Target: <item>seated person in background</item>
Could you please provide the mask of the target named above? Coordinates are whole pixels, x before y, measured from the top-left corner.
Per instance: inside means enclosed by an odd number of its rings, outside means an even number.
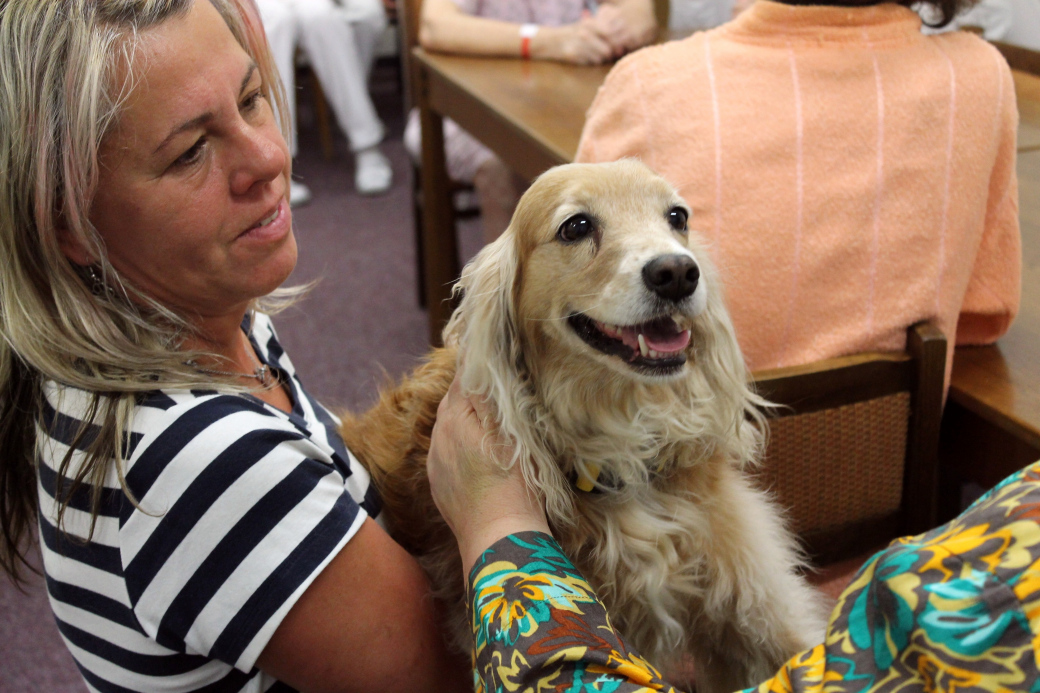
[[[348,0],[338,3],[333,0],[255,0],[260,14],[276,66],[286,89],[291,128],[290,146],[294,157],[297,149],[297,133],[294,83],[296,45],[303,50],[316,74],[341,128],[346,135],[355,158],[355,187],[360,194],[376,194],[387,191],[392,183],[392,170],[389,161],[378,147],[385,134],[385,128],[377,114],[367,86],[377,44],[388,22],[381,0]],[[295,180],[292,187],[293,204],[309,201],[310,192]]]
[[[738,338],[751,369],[775,368],[868,350],[903,349],[908,325],[935,318],[950,346],[993,342],[1007,330],[1019,306],[1021,258],[1015,161],[1017,114],[1011,71],[997,50],[978,37],[962,32],[923,37],[910,0],[864,6],[862,0],[836,0],[830,5],[804,5],[758,0],[732,22],[683,40],[648,48],[620,61],[611,71],[589,110],[576,159],[587,163],[637,157],[671,181],[694,209],[690,224],[707,234],[723,278]],[[962,2],[932,0],[945,23]]]
[[[840,597],[831,616],[824,642],[791,658],[774,676],[749,690],[764,693],[880,693],[884,691],[1036,691],[1040,675],[1036,654],[1040,641],[1035,625],[1040,595],[1040,461],[1005,480],[950,523],[918,536],[896,540],[866,563]],[[504,470],[486,451],[498,450],[498,460],[511,460],[510,444],[480,424],[495,418],[482,401],[464,394],[457,380],[440,406],[431,441],[428,470],[433,497],[457,538],[467,579],[478,691],[529,690],[591,690],[621,693],[676,691],[652,665],[627,646],[596,594],[551,535],[541,500],[526,485],[518,463]]]
[[[601,64],[650,43],[656,37],[657,27],[651,0],[608,0],[597,5],[594,0],[424,0],[419,35],[420,45],[431,51],[556,61],[580,64]],[[444,121],[445,145],[448,173],[453,180],[473,183],[478,193],[486,241],[494,240],[507,227],[516,204],[527,184],[514,174],[488,149],[450,120]],[[420,156],[420,130],[417,110],[412,110],[405,132],[405,146],[418,163]]]

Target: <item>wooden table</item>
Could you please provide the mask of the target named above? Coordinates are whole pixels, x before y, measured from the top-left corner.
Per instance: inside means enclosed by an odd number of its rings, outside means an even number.
[[[1020,313],[1009,332],[993,346],[957,348],[954,358],[950,390],[943,424],[941,461],[949,476],[944,495],[948,497],[964,482],[974,482],[980,488],[987,488],[1022,466],[1040,459],[1040,150],[1019,153],[1020,217],[1023,245],[1023,286]],[[957,509],[947,505],[944,515],[952,515]]]
[[[450,314],[449,287],[459,274],[457,250],[443,149],[442,116],[449,116],[491,148],[518,174],[531,179],[549,167],[573,160],[587,109],[609,69],[501,59],[475,58],[429,54],[418,48],[414,53],[419,72],[419,101],[423,131],[423,172],[423,196],[426,201],[423,234],[425,250],[425,283],[430,314],[431,343],[440,343],[440,329]],[[1040,78],[1016,71],[1014,75],[1021,116],[1019,135],[1020,206],[1024,244],[1023,296],[1021,314],[1009,333],[992,347],[957,349],[949,400],[962,409],[970,428],[982,420],[1012,439],[1018,450],[1009,456],[1017,464],[1022,456],[1040,455]]]
[[[440,344],[440,332],[450,313],[449,288],[459,275],[458,254],[443,147],[442,116],[450,117],[496,152],[514,171],[530,180],[552,166],[573,161],[587,110],[610,67],[582,67],[535,61],[454,56],[426,53],[420,47],[412,52],[418,72],[418,100],[422,130],[422,185],[424,204],[423,246],[425,288],[429,318],[431,343]]]

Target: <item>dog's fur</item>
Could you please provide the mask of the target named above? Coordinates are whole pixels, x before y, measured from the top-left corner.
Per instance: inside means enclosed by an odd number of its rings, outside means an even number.
[[[452,381],[460,351],[464,354],[463,389],[489,397],[496,407],[499,426],[517,443],[513,462],[542,493],[554,535],[597,592],[624,638],[651,662],[673,672],[692,654],[700,693],[735,690],[762,681],[790,656],[821,638],[824,621],[814,593],[798,575],[800,554],[773,504],[744,474],[760,455],[764,423],[723,303],[717,275],[695,234],[676,231],[668,223],[669,210],[689,208],[669,184],[635,161],[561,166],[542,175],[523,197],[506,234],[485,248],[466,268],[459,283],[464,295],[445,332],[446,348],[435,351],[426,363],[359,418],[346,417],[341,431],[349,447],[370,470],[384,501],[386,521],[392,536],[421,560],[440,596],[452,605],[451,637],[461,649],[470,645],[458,546],[431,499],[424,463],[437,406]],[[638,325],[665,315],[692,331],[678,369],[606,354],[581,337],[569,318],[577,313],[611,325]],[[701,274],[695,293],[677,303],[660,299],[642,279],[643,266],[656,257],[676,254],[694,257]],[[566,243],[557,231],[578,212],[594,220],[596,230],[581,240]],[[596,494],[576,490],[574,478],[594,478],[600,469]]]

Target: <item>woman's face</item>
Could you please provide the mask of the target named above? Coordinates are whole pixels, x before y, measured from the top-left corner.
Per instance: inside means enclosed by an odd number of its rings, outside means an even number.
[[[90,217],[105,243],[112,265],[141,291],[191,320],[239,316],[250,300],[276,289],[290,274],[297,258],[287,194],[291,160],[268,101],[260,95],[262,79],[249,55],[241,48],[215,8],[206,0],[196,0],[189,13],[142,32],[134,72],[138,81],[118,121],[102,143],[100,178]],[[90,260],[69,255],[75,262]]]

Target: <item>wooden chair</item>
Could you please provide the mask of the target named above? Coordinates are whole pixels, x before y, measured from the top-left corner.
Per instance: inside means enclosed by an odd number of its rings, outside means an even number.
[[[335,156],[335,150],[330,112],[320,81],[312,67],[308,63],[297,60],[297,72],[310,80],[315,121],[318,131],[321,150],[325,161],[331,161]]]
[[[871,353],[828,360],[808,365],[754,373],[757,392],[780,406],[771,416],[770,436],[761,475],[763,483],[774,490],[816,565],[824,565],[876,550],[895,537],[923,532],[936,524],[938,438],[943,396],[947,339],[932,323],[921,323],[910,328],[905,353]]]

